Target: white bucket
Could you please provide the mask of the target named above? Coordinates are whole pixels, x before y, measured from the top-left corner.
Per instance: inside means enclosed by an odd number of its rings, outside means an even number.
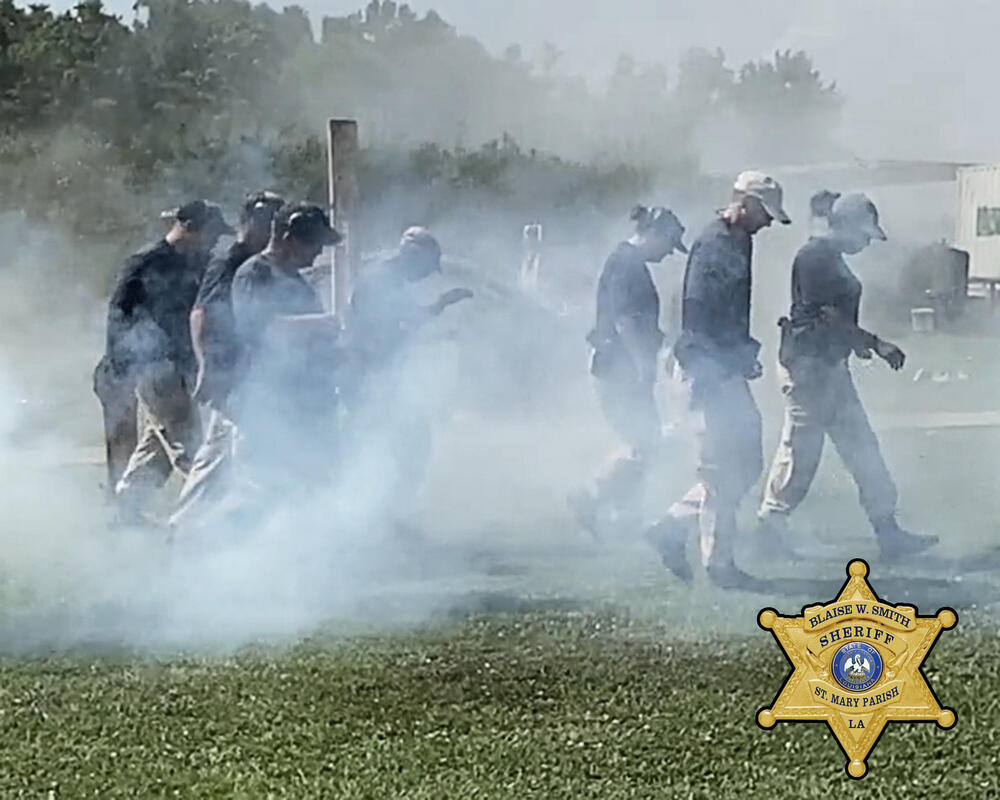
[[[913,331],[920,333],[932,333],[935,329],[935,309],[927,307],[911,308],[911,320]]]

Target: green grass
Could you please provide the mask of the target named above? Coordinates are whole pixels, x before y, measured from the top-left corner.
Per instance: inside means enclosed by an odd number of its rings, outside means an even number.
[[[961,608],[958,630],[945,632],[926,665],[941,702],[957,710],[959,724],[949,732],[930,724],[890,725],[869,760],[870,774],[861,782],[848,781],[844,756],[824,725],[781,724],[766,732],[754,725],[756,709],[771,702],[788,668],[775,642],[752,623],[759,607],[774,605],[785,614],[832,596],[771,598],[719,592],[699,581],[689,591],[670,579],[640,543],[597,546],[570,524],[558,498],[598,466],[604,442],[569,431],[495,426],[494,438],[457,434],[438,443],[452,469],[431,478],[434,542],[448,558],[429,562],[365,602],[383,621],[380,636],[359,636],[366,620],[344,620],[290,649],[243,650],[236,657],[164,656],[76,644],[64,654],[0,658],[0,800],[8,798],[697,798],[963,798],[1000,797],[1000,642],[998,580],[988,572],[966,577],[961,594],[978,600],[976,609]],[[65,629],[129,610],[116,589],[93,579],[100,558],[81,563],[71,543],[88,534],[74,511],[93,492],[94,475],[73,472],[71,490],[61,477],[63,511],[52,507],[48,482],[12,469],[9,482],[19,494],[6,510],[8,531],[33,531],[39,515],[65,529],[62,538],[10,539],[9,563],[25,542],[38,550],[30,572],[8,574],[0,585],[0,634],[58,623],[62,640],[76,641]],[[900,489],[903,522],[941,535],[943,557],[963,555],[1000,542],[995,467],[1000,438],[994,429],[887,432],[881,440]],[[837,550],[796,575],[837,582],[849,558],[872,555],[873,543],[850,480],[829,447],[814,490],[793,522],[807,544]],[[969,382],[933,384],[871,368],[858,381],[873,413],[928,409],[977,410],[995,407],[992,371],[969,367]],[[913,577],[946,578],[937,562],[884,571],[873,563],[872,585],[889,600]],[[655,513],[684,489],[692,471],[685,450],[655,483],[650,506]],[[763,390],[768,460],[781,418],[778,397]],[[950,366],[936,339],[913,358],[932,371]],[[950,590],[918,594],[922,614],[952,600]],[[743,526],[752,525],[753,496],[743,508]],[[106,547],[127,564],[121,544]]]
[[[948,733],[931,724],[890,725],[870,760],[871,774],[860,784],[847,784],[843,756],[824,725],[780,725],[770,732],[754,725],[755,709],[772,701],[787,665],[768,635],[672,644],[667,630],[636,630],[613,614],[526,614],[474,619],[407,638],[304,643],[289,651],[246,653],[230,660],[152,662],[125,655],[0,663],[0,797],[436,798],[827,797],[831,792],[871,798],[996,796],[1000,743],[1000,651],[995,626],[964,619],[957,632],[945,634],[927,664],[940,699],[957,710],[959,725]]]

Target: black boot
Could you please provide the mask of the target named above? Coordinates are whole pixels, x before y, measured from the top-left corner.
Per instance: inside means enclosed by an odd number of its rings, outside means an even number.
[[[646,530],[644,537],[657,552],[661,558],[663,565],[677,577],[686,583],[690,583],[693,579],[693,571],[687,559],[686,550],[688,535],[687,526],[680,520],[671,517],[667,517]]]
[[[766,591],[768,584],[763,580],[743,571],[731,560],[711,563],[707,566],[706,571],[709,578],[714,584],[720,588],[728,590],[739,590],[757,592],[762,592]]]
[[[781,562],[798,563],[807,560],[803,555],[796,551],[789,542],[787,515],[771,512],[766,512],[758,518],[758,526],[754,535],[754,550],[759,559],[767,563]]]
[[[872,523],[879,545],[881,559],[886,562],[894,562],[919,553],[936,545],[939,541],[938,537],[933,535],[917,535],[900,528],[894,516],[891,516]]]

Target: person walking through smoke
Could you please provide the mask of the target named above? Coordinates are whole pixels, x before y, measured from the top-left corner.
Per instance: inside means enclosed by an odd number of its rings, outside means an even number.
[[[698,482],[669,511],[666,517],[647,531],[647,537],[660,554],[665,566],[686,581],[693,576],[685,554],[688,536],[697,530],[702,562],[711,580],[725,588],[750,587],[756,580],[736,567],[733,550],[736,533],[736,511],[743,497],[757,481],[763,466],[760,416],[748,382],[763,375],[758,357],[760,344],[750,336],[752,242],[755,235],[776,220],[788,225],[791,221],[782,206],[783,188],[772,178],[754,170],[739,174],[734,186],[732,201],[692,245],[684,277],[682,301],[682,331],[673,351],[690,394],[691,406],[699,422]]]
[[[200,422],[190,396],[196,371],[188,320],[209,255],[221,235],[234,233],[216,205],[197,199],[171,212],[174,222],[164,238],[128,259],[118,277],[109,305],[106,359],[117,376],[133,375],[141,420],[138,442],[115,489],[120,504],[118,521],[129,524],[142,522],[153,491],[164,485],[174,469],[186,474],[194,451],[200,440]]]
[[[247,514],[293,501],[301,492],[330,482],[337,459],[336,372],[342,355],[338,348],[340,325],[335,315],[326,312],[316,291],[299,271],[310,266],[324,247],[340,243],[341,237],[330,225],[326,212],[315,204],[299,203],[283,206],[274,216],[270,240],[263,251],[249,258],[237,270],[232,281],[232,306],[238,343],[246,358],[246,371],[234,389],[230,406],[238,434],[233,456],[236,507]]]
[[[631,239],[620,243],[606,261],[597,284],[596,323],[587,338],[593,348],[591,371],[602,411],[610,426],[629,447],[629,454],[615,461],[609,473],[598,479],[596,496],[582,490],[569,498],[579,523],[597,536],[607,524],[621,528],[640,525],[639,494],[649,462],[662,443],[661,423],[654,394],[658,354],[665,338],[659,327],[660,299],[648,265],[658,263],[674,252],[688,253],[682,240],[685,229],[674,213],[663,207],[649,208],[637,205],[630,215],[637,228]]]
[[[455,288],[445,292],[431,305],[422,305],[413,285],[441,271],[441,246],[426,228],[415,226],[404,230],[397,251],[381,264],[363,273],[352,294],[346,321],[349,349],[356,368],[346,396],[355,448],[378,465],[378,482],[385,491],[385,500],[392,506],[396,531],[412,532],[404,519],[410,513],[413,500],[421,487],[430,457],[432,434],[428,406],[430,391],[421,375],[412,375],[413,349],[418,332],[447,308],[474,295],[467,288]]]
[[[829,224],[828,232],[811,238],[798,252],[792,266],[790,315],[779,322],[783,330],[778,359],[786,412],[781,439],[771,467],[760,512],[760,547],[768,557],[796,558],[786,538],[788,516],[803,501],[816,473],[825,439],[829,436],[858,487],[860,502],[873,527],[882,559],[890,561],[919,552],[937,543],[938,537],[912,534],[899,528],[896,519],[897,492],[855,387],[848,364],[851,354],[869,360],[874,352],[894,370],[902,369],[906,357],[898,347],[858,327],[862,285],[843,258],[861,252],[874,240],[886,240],[875,206],[864,194],[839,196],[822,210]]]
[[[180,493],[177,507],[170,521],[172,526],[190,523],[195,509],[220,489],[235,441],[235,426],[228,408],[230,395],[240,367],[240,347],[237,339],[231,301],[232,282],[237,269],[250,257],[262,251],[269,241],[274,215],[284,204],[284,198],[272,192],[263,191],[247,194],[241,209],[237,237],[226,254],[213,259],[206,270],[190,316],[191,339],[198,370],[193,398],[204,407],[208,419],[203,440],[193,459],[190,471]]]

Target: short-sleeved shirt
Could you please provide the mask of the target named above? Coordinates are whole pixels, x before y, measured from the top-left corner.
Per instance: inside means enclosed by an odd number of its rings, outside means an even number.
[[[709,357],[728,369],[740,371],[747,367],[750,353],[756,358],[757,343],[750,335],[750,323],[752,240],[750,234],[720,217],[711,223],[692,245],[684,276],[682,302],[682,333],[676,354],[683,367],[685,357]]]
[[[834,362],[845,359],[850,355],[852,345],[849,339],[832,326],[819,322],[817,318],[821,307],[832,306],[842,318],[858,324],[862,286],[859,280],[849,268],[841,253],[826,236],[812,237],[798,252],[793,263],[791,282],[791,319],[794,325],[789,350],[790,355],[818,357]]]
[[[238,268],[232,282],[232,305],[237,339],[247,358],[247,373],[239,389],[243,413],[250,413],[247,404],[274,414],[276,426],[282,415],[308,413],[329,407],[334,403],[332,376],[324,368],[330,359],[321,358],[316,348],[325,344],[303,339],[289,346],[288,342],[279,342],[269,335],[269,327],[279,317],[321,314],[325,310],[316,291],[298,271],[291,272],[278,266],[267,253],[251,256]]]
[[[110,301],[107,325],[106,353],[116,374],[131,374],[149,364],[160,361],[169,361],[185,373],[194,371],[194,358],[190,335],[189,317],[204,270],[205,258],[182,253],[164,239],[145,248],[126,260],[117,277]]]
[[[428,316],[428,310],[421,305],[412,286],[393,257],[362,274],[357,282],[351,297],[347,326],[352,349],[359,355],[366,368],[378,368],[387,364],[400,353]]]
[[[201,309],[205,316],[203,337],[205,358],[210,367],[218,371],[230,372],[236,367],[239,357],[239,345],[236,334],[231,295],[233,279],[237,270],[252,254],[246,243],[239,241],[233,243],[226,254],[213,258],[206,269],[193,308]]]
[[[622,242],[607,259],[598,280],[595,327],[588,338],[595,349],[595,372],[601,362],[611,367],[621,359],[629,357],[618,331],[618,322],[624,318],[630,318],[649,347],[650,358],[654,358],[663,340],[663,335],[659,328],[660,298],[649,269],[637,248],[628,242]]]

